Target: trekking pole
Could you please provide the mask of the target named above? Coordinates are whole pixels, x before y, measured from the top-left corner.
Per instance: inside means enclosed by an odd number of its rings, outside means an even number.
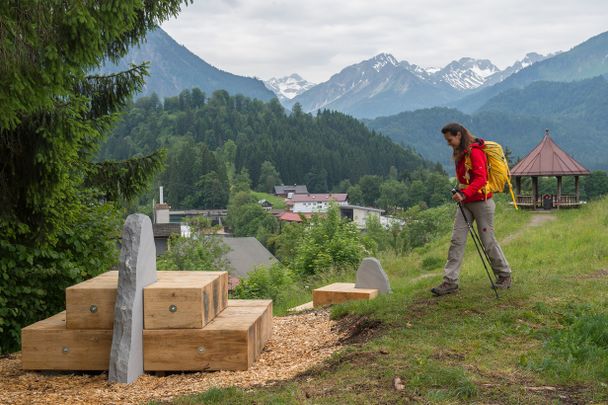
[[[490,263],[490,259],[480,238],[473,229],[472,224],[468,220],[464,211],[463,206],[461,202],[456,202],[466,223],[472,238],[477,251],[479,255],[486,273],[490,281],[492,289],[494,290],[497,300],[499,297],[496,287],[486,264],[486,259],[489,265]],[[452,190],[452,194],[456,194],[458,191],[454,188]],[[483,255],[481,254],[483,249]]]

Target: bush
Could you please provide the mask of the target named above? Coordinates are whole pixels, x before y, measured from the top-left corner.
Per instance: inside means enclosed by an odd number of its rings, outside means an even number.
[[[301,276],[310,276],[331,268],[354,268],[358,266],[362,258],[370,252],[370,245],[365,241],[354,223],[341,217],[337,206],[331,206],[325,216],[314,215],[309,223],[305,224],[302,234],[297,244],[294,254],[293,269]]]
[[[225,256],[230,249],[222,240],[221,237],[213,235],[219,227],[212,227],[209,219],[202,217],[195,217],[188,221],[191,234],[187,238],[180,235],[172,235],[169,240],[168,250],[161,256],[157,260],[157,270],[191,270],[214,271],[228,271],[230,266]]]
[[[261,267],[249,273],[248,278],[242,280],[235,288],[232,294],[233,298],[248,299],[271,299],[276,302],[281,300],[282,294],[286,292],[286,287],[294,282],[287,269],[278,264],[268,267]]]
[[[110,204],[101,205],[73,203],[75,206],[70,215],[64,217],[62,222],[56,224],[56,233],[53,239],[33,246],[19,243],[8,235],[0,239],[0,353],[12,352],[20,348],[20,331],[22,327],[55,314],[65,309],[65,288],[95,276],[110,269],[118,260],[117,241],[120,235],[121,223],[118,211]]]

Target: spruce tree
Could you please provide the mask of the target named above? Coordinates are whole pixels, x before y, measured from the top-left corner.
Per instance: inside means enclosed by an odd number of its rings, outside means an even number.
[[[63,289],[74,282],[106,270],[116,259],[115,242],[121,228],[117,207],[111,200],[131,199],[161,166],[163,154],[159,152],[137,160],[95,163],[94,159],[100,143],[121,109],[142,86],[147,72],[147,65],[132,66],[129,70],[108,75],[92,74],[105,60],[116,61],[126,54],[129,47],[143,40],[147,31],[180,11],[183,0],[168,0],[81,2],[53,0],[7,0],[0,8],[0,171],[0,334],[0,352],[16,349],[18,344],[20,327],[58,311],[63,307]]]

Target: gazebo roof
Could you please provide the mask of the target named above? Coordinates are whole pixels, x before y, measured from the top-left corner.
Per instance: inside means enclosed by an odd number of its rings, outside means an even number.
[[[533,150],[511,169],[511,175],[516,177],[521,176],[565,176],[588,175],[591,173],[567,153],[562,150],[551,138],[547,129],[543,139]]]

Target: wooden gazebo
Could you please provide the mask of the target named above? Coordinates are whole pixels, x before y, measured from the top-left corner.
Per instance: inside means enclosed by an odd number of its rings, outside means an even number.
[[[542,207],[547,208],[571,207],[577,207],[581,205],[580,197],[579,176],[590,175],[589,171],[568,154],[558,147],[549,134],[549,130],[546,130],[542,141],[526,156],[511,169],[511,175],[515,179],[516,197],[518,206],[535,209]],[[540,196],[538,189],[538,177],[552,177],[557,178],[557,194]],[[562,176],[575,176],[575,195],[562,195],[562,180]],[[532,177],[532,195],[521,195],[521,181],[521,177]]]

